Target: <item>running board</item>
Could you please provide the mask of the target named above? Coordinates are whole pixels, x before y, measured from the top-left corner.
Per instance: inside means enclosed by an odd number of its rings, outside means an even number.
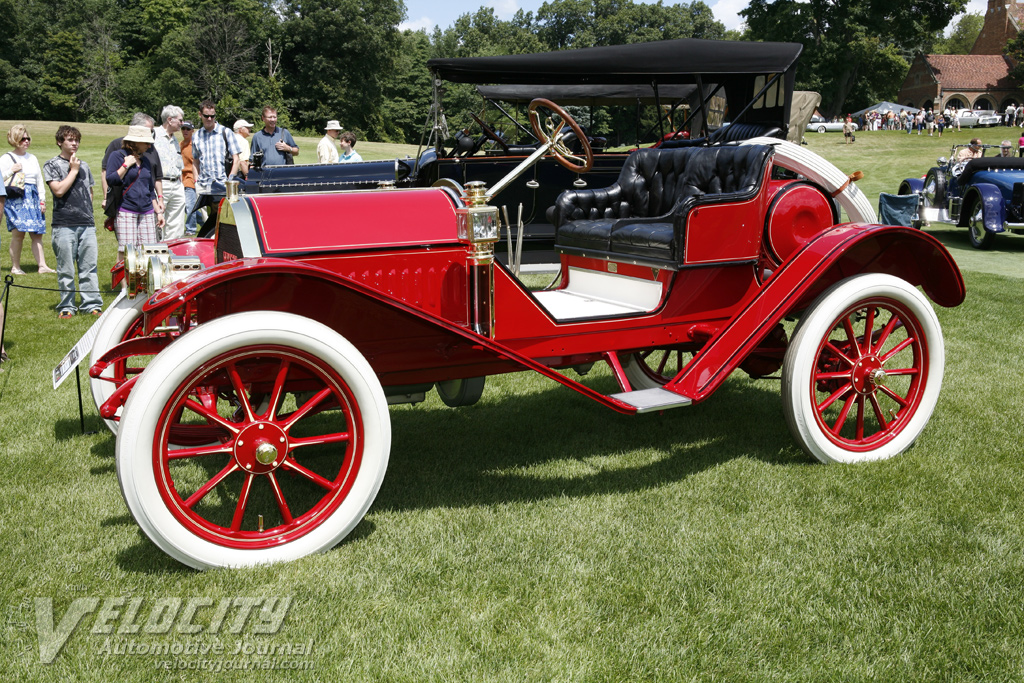
[[[660,388],[650,388],[652,389],[639,390],[615,394],[610,397],[635,408],[637,414],[666,410],[671,408],[684,407],[692,404],[692,399],[675,392]]]

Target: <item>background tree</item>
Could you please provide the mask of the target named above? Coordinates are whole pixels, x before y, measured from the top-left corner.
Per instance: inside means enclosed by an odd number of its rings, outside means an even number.
[[[1008,42],[1004,49],[1004,54],[1012,60],[1012,66],[1010,72],[1010,76],[1019,82],[1024,83],[1024,32]]]
[[[346,126],[360,129],[364,135],[384,140],[390,131],[383,114],[386,83],[395,67],[402,38],[396,27],[405,17],[404,4],[395,0],[286,0],[282,8],[284,15],[283,33],[287,38],[281,65],[287,75],[283,90],[294,116],[305,125],[321,126],[329,119],[344,120]]]
[[[969,54],[979,35],[984,22],[984,16],[979,13],[970,13],[962,16],[958,19],[948,38],[944,36],[942,31],[939,32],[930,50],[930,54]]]
[[[798,87],[817,90],[822,94],[821,113],[829,117],[885,99],[894,98],[908,66],[902,55],[917,52],[930,45],[936,32],[947,26],[953,17],[962,11],[966,0],[867,0],[863,2],[841,2],[837,0],[751,0],[750,5],[740,13],[746,19],[748,39],[801,42],[804,48],[797,77]]]

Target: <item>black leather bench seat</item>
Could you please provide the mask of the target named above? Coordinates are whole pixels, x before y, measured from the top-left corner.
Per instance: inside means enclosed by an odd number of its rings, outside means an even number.
[[[645,222],[643,223],[626,223],[615,226],[611,232],[611,252],[630,256],[643,257],[671,261],[676,261],[678,256],[675,249],[674,228],[672,222]]]
[[[560,227],[557,234],[557,241],[559,245],[582,250],[594,250],[604,252],[610,251],[612,226],[616,223],[616,219],[601,219],[599,220],[577,220]]]
[[[565,191],[549,211],[549,219],[556,227],[556,251],[612,260],[618,259],[674,269],[682,262],[686,219],[691,209],[702,203],[721,201],[739,201],[753,196],[759,189],[772,152],[770,146],[751,145],[719,147],[687,147],[675,149],[646,148],[636,151],[627,159],[616,182],[607,188]]]

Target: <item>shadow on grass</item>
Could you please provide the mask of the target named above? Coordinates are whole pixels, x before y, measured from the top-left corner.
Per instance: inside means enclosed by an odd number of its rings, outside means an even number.
[[[511,397],[457,410],[419,408],[392,413],[393,441],[388,473],[374,507],[398,510],[533,501],[566,496],[586,496],[642,490],[676,482],[741,456],[772,464],[811,464],[794,443],[784,422],[776,383],[727,382],[707,403],[657,414],[626,416],[592,405],[582,397],[558,388],[523,397]]]
[[[397,407],[392,410],[392,446],[388,471],[372,509],[397,511],[528,502],[570,496],[580,497],[647,490],[681,481],[740,457],[775,465],[808,465],[812,462],[796,447],[783,420],[777,382],[728,381],[707,403],[657,414],[624,416],[604,408],[560,386],[536,390],[529,375],[514,375],[496,380],[478,405],[457,409],[444,408],[435,400],[426,405]],[[118,564],[127,572],[157,572],[182,567],[152,544],[139,530],[138,542],[118,555]],[[364,520],[343,543],[370,537],[375,529]],[[106,456],[113,450],[114,435],[94,447],[95,455]],[[128,516],[119,515],[103,521],[103,527],[135,522]],[[519,381],[530,383],[531,393],[515,393]],[[97,467],[93,474],[107,474],[107,467]],[[599,378],[590,384],[607,384],[612,380]],[[234,508],[233,496],[226,504]]]
[[[89,408],[85,406],[84,427],[83,435],[83,422],[77,412],[77,406],[73,415],[59,419],[54,424],[54,437],[56,441],[67,441],[85,435],[101,434],[108,432],[105,425],[97,415],[88,413]]]

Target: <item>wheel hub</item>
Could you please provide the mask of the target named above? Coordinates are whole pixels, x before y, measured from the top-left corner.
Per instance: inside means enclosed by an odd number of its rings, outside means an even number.
[[[234,447],[234,456],[237,463],[244,471],[255,474],[265,474],[278,468],[284,460],[288,452],[288,442],[286,434],[280,427],[268,422],[257,422],[247,427],[240,432],[236,439]]]
[[[852,380],[853,385],[856,391],[861,394],[872,394],[879,386],[883,386],[886,378],[886,372],[881,368],[882,362],[874,355],[864,357],[858,360],[853,367]]]

